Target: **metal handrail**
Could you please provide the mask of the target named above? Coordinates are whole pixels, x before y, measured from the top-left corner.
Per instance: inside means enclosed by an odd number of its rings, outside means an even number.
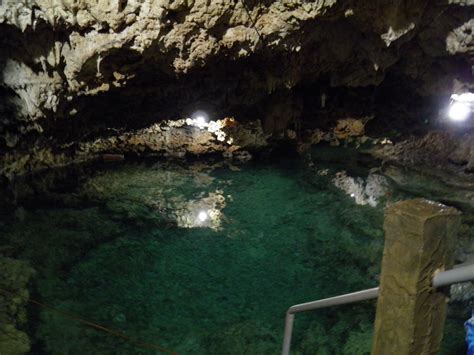
[[[286,314],[284,337],[283,342],[282,355],[289,355],[290,351],[292,334],[295,314],[307,311],[358,302],[377,298],[379,293],[379,287],[369,289],[347,294],[324,299],[306,303],[295,305],[289,308]],[[474,280],[474,263],[465,263],[456,266],[452,269],[447,271],[436,273],[433,277],[433,287],[438,288],[458,283],[466,282]]]

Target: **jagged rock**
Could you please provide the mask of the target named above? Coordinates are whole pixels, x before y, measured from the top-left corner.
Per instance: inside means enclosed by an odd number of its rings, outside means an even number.
[[[365,124],[362,120],[350,118],[345,118],[347,119],[342,119],[337,121],[337,125],[334,129],[335,136],[339,139],[346,139],[350,137],[354,137],[363,136],[365,132]]]
[[[472,173],[474,169],[474,133],[470,132],[461,134],[456,132],[438,132],[434,131],[422,137],[413,137],[395,144],[386,144],[372,149],[371,153],[375,156],[389,162],[396,162],[402,165],[425,171],[429,171],[433,175],[441,175],[445,181],[455,180],[455,176],[446,175],[446,173],[455,173],[456,176],[460,176],[469,180],[461,184],[467,186],[472,186]]]
[[[246,150],[257,150],[265,148],[268,144],[269,135],[264,133],[259,121],[240,124],[232,118],[221,119],[202,124],[190,119],[164,121],[141,130],[99,139],[92,141],[79,142],[73,147],[66,147],[68,152],[57,153],[49,148],[36,150],[29,154],[8,154],[0,158],[0,174],[9,178],[26,173],[38,171],[53,167],[61,167],[76,163],[86,162],[97,159],[104,160],[123,160],[124,154],[145,155],[150,154],[178,158],[182,158],[186,155],[199,155],[213,153],[218,153],[241,160],[247,160],[252,157]]]
[[[134,153],[140,154],[149,152],[162,153],[173,156],[179,156],[183,154],[197,155],[211,153],[232,153],[242,148],[249,149],[259,149],[268,145],[267,138],[264,134],[259,122],[243,125],[230,118],[222,119],[203,124],[197,123],[193,120],[166,121],[139,131],[92,142],[87,142],[80,145],[79,150],[89,155],[105,152]]]
[[[85,1],[26,0],[16,1],[4,0],[0,6],[0,102],[1,130],[0,148],[6,161],[8,153],[18,157],[20,152],[36,157],[38,151],[57,150],[74,142],[110,138],[111,128],[123,132],[134,132],[164,120],[184,118],[193,110],[209,106],[214,118],[235,115],[241,121],[260,119],[267,133],[284,130],[303,121],[317,124],[328,107],[338,108],[332,97],[320,92],[320,86],[354,88],[402,82],[407,76],[416,84],[412,92],[427,95],[449,95],[452,91],[452,82],[472,68],[468,57],[472,51],[472,1],[450,1],[446,7],[433,6],[428,0],[392,1],[342,1],[338,0],[250,2],[246,0],[230,1],[181,0]],[[297,97],[297,88],[314,88],[321,101]],[[313,106],[317,106],[324,111],[315,120]]]

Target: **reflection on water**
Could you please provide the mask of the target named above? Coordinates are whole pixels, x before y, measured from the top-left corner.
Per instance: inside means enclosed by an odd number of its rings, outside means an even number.
[[[362,205],[368,205],[375,207],[390,193],[390,189],[388,181],[384,176],[374,173],[369,173],[367,178],[355,177],[349,176],[346,171],[341,171],[336,173],[332,180],[335,186],[343,191],[348,195],[354,199],[355,203]]]
[[[161,200],[157,200],[152,206],[156,207],[157,212],[161,213],[169,219],[175,221],[178,227],[190,228],[203,227],[219,230],[221,227],[223,216],[222,210],[226,207],[226,199],[223,195],[223,190],[216,190],[213,192],[209,192],[206,196],[200,197],[196,199],[186,200],[184,196],[178,196],[165,201]]]
[[[21,251],[21,258],[32,260],[39,275],[36,279],[38,294],[42,301],[133,337],[184,353],[213,354],[269,354],[279,352],[285,311],[290,305],[375,285],[382,243],[381,210],[354,204],[351,199],[332,187],[331,176],[320,176],[301,165],[282,162],[274,165],[230,167],[224,164],[156,165],[124,164],[115,169],[100,171],[71,192],[55,194],[54,200],[61,202],[59,206],[37,202],[36,209],[24,205],[24,223],[10,223],[4,233]],[[152,353],[127,342],[96,331],[47,310],[41,310],[39,322],[34,324],[36,338],[43,344],[40,350],[52,354],[75,353],[79,348],[85,353]],[[362,305],[346,316],[334,318],[322,313],[299,318],[295,333],[294,349],[308,354],[315,348],[324,348],[331,353],[340,348],[338,340],[352,328],[354,333],[346,348],[361,347],[369,349],[373,304]]]
[[[135,338],[186,354],[274,354],[280,351],[285,311],[290,305],[361,289],[376,286],[382,246],[382,209],[358,205],[348,196],[333,186],[334,168],[321,176],[300,162],[282,162],[272,164],[230,166],[223,164],[126,164],[97,172],[70,191],[59,190],[35,199],[32,205],[24,204],[20,219],[5,219],[0,227],[2,244],[9,244],[15,251],[14,256],[31,262],[37,273],[33,287],[36,297],[60,310],[70,312]],[[295,329],[294,350],[304,354],[314,354],[314,348],[329,354],[361,354],[370,350],[374,306],[369,303],[342,309],[299,316]],[[30,318],[30,335],[37,344],[34,353],[65,354],[153,354],[157,352],[86,326],[47,309],[35,309],[37,315]]]

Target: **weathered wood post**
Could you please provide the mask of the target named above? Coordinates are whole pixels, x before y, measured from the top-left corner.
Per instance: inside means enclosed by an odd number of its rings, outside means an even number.
[[[437,354],[441,342],[446,314],[446,296],[432,287],[432,276],[438,270],[446,270],[452,267],[456,235],[460,222],[460,214],[456,209],[423,199],[416,199],[399,202],[387,208],[384,221],[385,239],[379,297],[378,297],[372,355],[408,355]]]

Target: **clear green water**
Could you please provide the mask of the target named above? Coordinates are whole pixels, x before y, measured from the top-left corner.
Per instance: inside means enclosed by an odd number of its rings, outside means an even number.
[[[91,328],[52,310],[31,306],[30,334],[34,340],[34,353],[63,354],[156,354],[161,353],[137,342],[150,343],[184,354],[277,354],[280,350],[286,309],[293,304],[376,286],[383,242],[382,209],[356,205],[352,199],[333,187],[329,177],[319,176],[298,160],[277,163],[235,166],[202,164],[185,165],[126,163],[100,171],[63,191],[59,189],[35,199],[20,214],[19,219],[4,221],[0,226],[2,242],[11,246],[17,258],[28,260],[37,271],[32,297],[61,310],[76,314],[82,318],[121,332],[137,341],[133,342]],[[294,333],[293,349],[300,354],[364,354],[370,352],[371,330],[375,306],[369,303],[298,316]]]

